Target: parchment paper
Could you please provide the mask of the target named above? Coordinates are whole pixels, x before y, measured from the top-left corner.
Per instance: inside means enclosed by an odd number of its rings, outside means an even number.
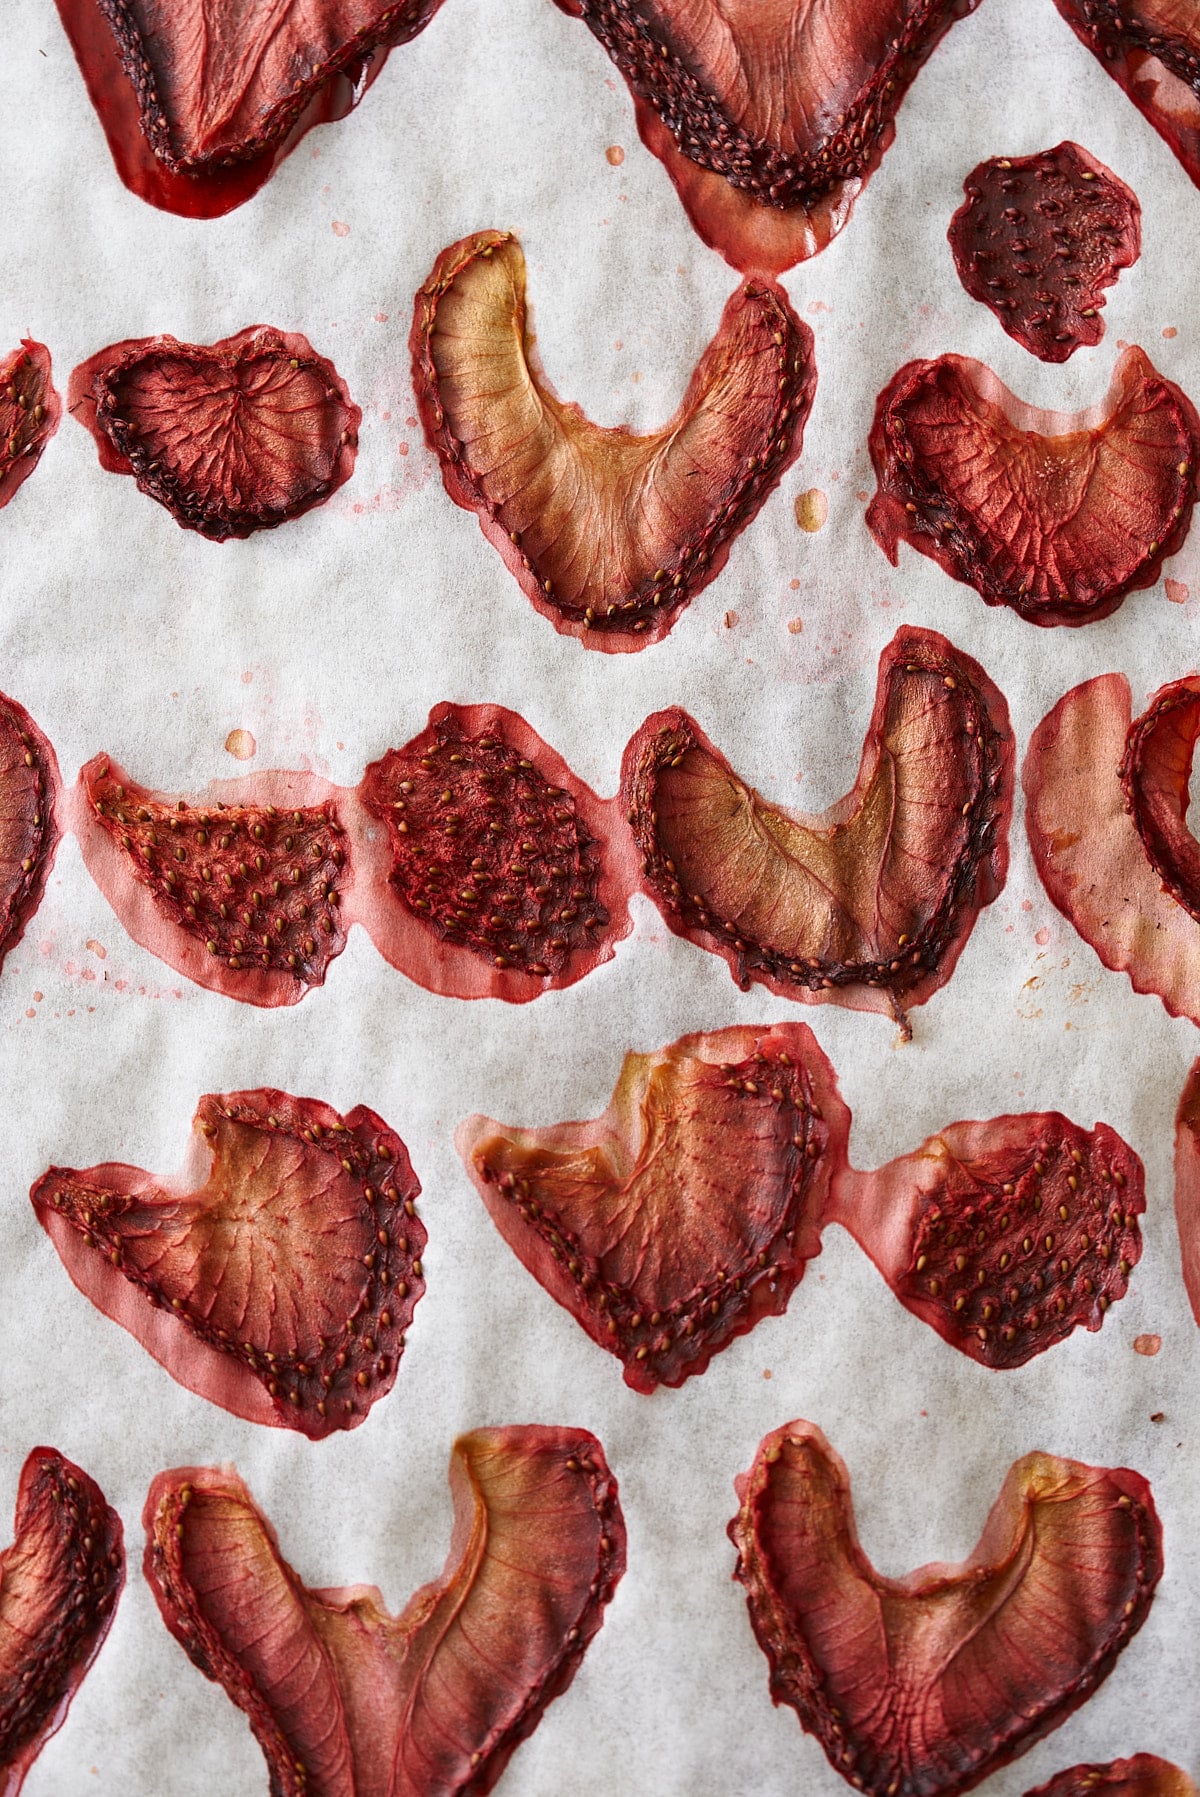
[[[130,1576],[108,1643],[27,1783],[28,1797],[237,1797],[266,1790],[262,1759],[241,1714],[192,1667],[162,1626],[140,1571],[142,1501],[159,1469],[234,1461],[309,1584],[378,1581],[393,1608],[441,1568],[448,1541],[447,1456],[456,1433],[480,1425],[541,1420],[593,1428],[618,1475],[629,1532],[629,1571],[580,1672],[504,1775],[504,1797],[836,1797],[847,1788],[787,1709],[774,1711],[725,1534],[734,1486],[764,1432],[799,1415],[817,1422],[849,1464],[863,1546],[885,1574],[969,1552],[1012,1460],[1034,1447],[1149,1476],[1166,1530],[1166,1573],[1148,1622],[1096,1696],[1062,1728],[982,1789],[1013,1797],[1074,1762],[1153,1750],[1200,1773],[1200,1559],[1194,1407],[1200,1340],[1184,1300],[1171,1205],[1172,1113],[1200,1034],[1105,970],[1045,898],[1031,866],[1018,801],[1007,890],[981,917],[950,985],[915,1015],[910,1047],[881,1018],[737,992],[722,962],[675,938],[641,899],[634,934],[593,977],[525,1007],[432,998],[384,964],[361,931],[302,1006],[261,1012],[191,986],[129,940],[65,840],[42,908],[0,979],[0,1534],[29,1448],[51,1442],[89,1470],[125,1519]],[[309,766],[346,785],[444,698],[515,706],[602,794],[614,791],[623,743],[650,710],[676,701],[691,710],[741,773],[780,802],[820,809],[854,779],[881,649],[902,620],[936,628],[982,662],[1008,696],[1019,744],[1068,685],[1115,667],[1129,673],[1135,698],[1197,666],[1200,529],[1152,590],[1085,630],[1037,631],[906,549],[893,572],[862,524],[872,482],[865,444],[876,394],[904,359],[952,350],[981,357],[1031,403],[1076,408],[1100,399],[1124,340],[1200,399],[1194,311],[1200,192],[1046,0],[988,0],[937,49],[900,111],[896,139],[842,237],[784,283],[815,335],[820,379],[802,458],[666,642],[632,657],[588,653],[533,612],[469,515],[451,505],[415,422],[406,344],[413,295],[442,246],[487,225],[520,233],[543,363],[558,389],[600,422],[650,428],[672,411],[738,277],[694,236],[662,168],[639,146],[626,89],[591,34],[543,0],[449,0],[423,37],[396,53],[354,116],[310,135],[255,200],[223,220],[193,223],[151,210],[121,187],[50,0],[7,0],[0,63],[1,343],[29,332],[49,344],[61,392],[73,365],[111,340],[163,331],[204,343],[258,321],[301,331],[336,363],[365,412],[357,473],[326,507],[245,543],[208,544],[98,464],[91,438],[69,418],[0,524],[0,686],[27,706],[56,746],[66,782],[101,748],[149,785],[184,793],[240,771],[223,746],[234,727],[256,737],[254,768]],[[901,1308],[851,1241],[835,1229],[783,1318],[763,1323],[681,1391],[643,1398],[524,1271],[494,1230],[452,1150],[453,1128],[470,1111],[535,1125],[602,1110],[626,1048],[655,1049],[684,1031],[790,1017],[812,1024],[853,1107],[855,1163],[877,1165],[951,1120],[1040,1107],[1111,1122],[1146,1160],[1145,1258],[1107,1323],[1004,1375],[973,1365]],[[181,1162],[197,1096],[259,1084],[377,1109],[405,1138],[424,1188],[428,1284],[394,1391],[358,1430],[325,1443],[246,1425],[188,1393],[75,1291],[27,1201],[43,1168],[121,1158],[167,1173]],[[958,285],[944,233],[966,173],[984,156],[1028,154],[1072,136],[1113,168],[1143,203],[1144,256],[1109,293],[1104,342],[1057,368],[1036,363]],[[794,496],[814,485],[828,495],[828,522],[812,537],[796,528]],[[1132,1350],[1143,1331],[1162,1336],[1156,1359]]]

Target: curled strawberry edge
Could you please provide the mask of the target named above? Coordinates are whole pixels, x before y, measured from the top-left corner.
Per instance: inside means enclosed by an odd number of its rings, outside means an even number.
[[[1139,20],[1128,0],[1054,0],[1055,7],[1078,39],[1092,54],[1174,153],[1193,183],[1200,187],[1200,126],[1184,122],[1184,109],[1170,104],[1156,105],[1155,96],[1160,82],[1153,77],[1154,66],[1196,96],[1200,91],[1197,69],[1200,36],[1191,39],[1163,31],[1158,25]]]
[[[39,402],[44,408],[44,415],[39,424],[36,437],[25,452],[0,475],[0,508],[6,506],[37,466],[51,437],[56,433],[61,420],[63,405],[61,396],[53,384],[50,352],[45,345],[33,339],[22,338],[18,349],[0,363],[0,385],[5,385],[18,370],[17,365],[22,357],[28,358],[34,369],[39,385]]]
[[[24,746],[26,763],[38,774],[44,800],[35,840],[26,859],[31,865],[22,867],[22,879],[0,914],[0,971],[8,954],[21,941],[28,926],[41,904],[60,843],[64,810],[61,775],[54,748],[25,708],[17,701],[0,692],[0,724],[9,723]]]
[[[1190,1777],[1179,1767],[1149,1753],[1139,1753],[1130,1758],[1100,1763],[1080,1764],[1064,1770],[1048,1781],[1025,1793],[1025,1797],[1196,1797],[1196,1788]]]

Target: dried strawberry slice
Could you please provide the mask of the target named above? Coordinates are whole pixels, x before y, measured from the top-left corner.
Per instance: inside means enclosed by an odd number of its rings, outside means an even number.
[[[435,15],[442,0],[324,0],[318,7],[291,0],[269,8],[219,0],[57,0],[58,9],[122,181],[147,202],[187,216],[217,217],[253,196],[309,128],[346,116],[378,75],[390,50],[417,36]]]
[[[1049,896],[1108,968],[1127,974],[1135,991],[1158,994],[1169,1013],[1200,1021],[1200,890],[1194,883],[1196,852],[1186,828],[1187,776],[1200,723],[1200,677],[1163,687],[1132,727],[1130,690],[1124,675],[1109,674],[1075,687],[1063,697],[1033,733],[1023,769],[1027,829],[1037,871]]]
[[[51,360],[47,346],[30,339],[23,339],[19,348],[0,360],[0,508],[9,503],[24,480],[33,472],[49,439],[55,434],[61,418],[62,402],[51,381]]]
[[[716,336],[697,366],[679,411],[661,430],[644,436],[598,426],[556,396],[539,367],[526,328],[524,256],[515,237],[489,230],[443,250],[416,300],[411,340],[416,394],[428,439],[441,458],[444,484],[455,503],[477,514],[482,529],[539,613],[592,648],[635,650],[666,635],[690,600],[723,569],[731,545],[799,454],[816,383],[812,333],[795,315],[782,288],[756,277],[729,299]]]
[[[13,699],[0,692],[0,967],[9,951],[19,942],[27,925],[40,905],[55,856],[60,834],[56,815],[60,791],[60,775],[54,750],[26,710]]]
[[[769,804],[743,783],[691,718],[678,708],[652,715],[626,746],[621,793],[643,860],[644,884],[672,930],[725,959],[743,989],[756,979],[781,995],[903,1015],[899,1007],[921,1004],[948,980],[979,912],[1001,890],[1007,869],[1007,832],[1012,800],[1012,742],[1005,700],[978,664],[936,633],[904,626],[881,655],[875,704],[856,781],[851,791],[820,817],[798,816]]]
[[[871,1173],[847,1169],[836,1181],[830,1218],[843,1224],[875,1262],[901,1303],[962,1352],[994,1370],[1018,1367],[1082,1326],[1098,1331],[1111,1304],[1126,1296],[1130,1271],[1142,1256],[1139,1218],[1145,1210],[1143,1163],[1121,1137],[1103,1122],[1087,1133],[1058,1113],[1033,1113],[949,1125],[916,1150]]]
[[[0,1553],[0,1792],[15,1797],[46,1741],[61,1727],[72,1699],[106,1638],[124,1581],[123,1531],[120,1519],[91,1478],[54,1449],[39,1446],[26,1458],[19,1482],[12,1545]]]
[[[546,1705],[569,1686],[625,1567],[625,1529],[615,1483],[597,1438],[582,1430],[529,1426],[476,1431],[456,1442],[449,1471],[456,1525],[443,1578],[416,1593],[398,1620],[387,1613],[376,1587],[310,1591],[281,1557],[274,1532],[232,1469],[186,1468],[158,1475],[147,1498],[145,1570],[166,1625],[197,1666],[245,1712],[267,1760],[273,1797],[430,1797],[431,1792],[490,1792],[518,1744],[534,1730]]]
[[[317,354],[304,336],[254,325],[212,345],[184,344],[169,336],[130,340],[106,347],[74,370],[69,387],[70,410],[92,433],[107,471],[134,475],[139,489],[162,504],[181,526],[219,542],[274,527],[321,504],[350,477],[354,467],[361,413],[333,364]]]
[[[1150,1754],[1139,1754],[1130,1759],[1100,1764],[1095,1763],[1075,1766],[1059,1774],[1048,1782],[1027,1793],[1025,1797],[1196,1797],[1196,1786],[1182,1769]]]
[[[989,605],[1008,605],[1029,621],[1044,625],[1085,623],[1110,615],[1130,591],[1155,584],[1164,560],[1180,548],[1190,525],[1200,444],[1200,418],[1182,390],[1156,373],[1143,351],[1135,347],[1124,351],[1102,405],[1080,414],[1045,413],[1022,404],[985,365],[953,355],[905,364],[879,396],[869,446],[879,488],[867,511],[867,524],[893,565],[902,539],[937,562],[951,577],[973,586]]]
[[[858,196],[894,138],[894,118],[911,82],[952,23],[972,11],[977,0],[846,0],[815,10],[797,1],[765,7],[757,0],[557,0],[563,11],[585,21],[631,86],[641,140],[664,163],[696,232],[738,269],[777,273],[819,252],[842,229]]]
[[[249,1421],[298,1429],[312,1439],[357,1426],[393,1385],[415,1307],[424,1291],[421,1257],[427,1234],[414,1209],[420,1188],[402,1141],[373,1111],[360,1106],[344,1118],[326,1104],[267,1089],[201,1098],[195,1113],[192,1162],[181,1179],[167,1182],[127,1164],[109,1163],[81,1171],[52,1166],[30,1190],[35,1210],[76,1285],[99,1309],[126,1328],[181,1384]]]
[[[597,1342],[624,1362],[626,1383],[641,1392],[680,1385],[764,1316],[782,1314],[811,1257],[820,1251],[820,1230],[832,1180],[845,1162],[850,1119],[830,1065],[806,1026],[787,1023],[768,1030],[738,1027],[685,1037],[654,1055],[627,1054],[609,1109],[596,1120],[523,1131],[478,1116],[466,1120],[455,1137],[459,1152],[497,1227],[527,1269]]]
[[[1102,163],[1069,139],[1051,149],[1023,158],[993,158],[978,165],[964,181],[965,201],[951,220],[948,235],[959,277],[968,294],[988,306],[1009,335],[1044,362],[1063,363],[1082,345],[1095,346],[1103,335],[1104,290],[1140,257],[1141,210],[1135,194]]]
[[[1133,1470],[1096,1468],[1042,1453],[1030,1454],[1012,1465],[971,1559],[959,1565],[933,1564],[896,1579],[881,1577],[857,1542],[847,1470],[815,1426],[801,1420],[774,1432],[762,1441],[750,1471],[735,1481],[741,1506],[728,1531],[739,1553],[735,1576],[747,1589],[751,1623],[769,1663],[772,1700],[792,1706],[838,1772],[870,1797],[958,1797],[1052,1731],[1089,1697],[1146,1618],[1162,1568],[1161,1530],[1148,1483]]]
[[[358,904],[378,949],[392,964],[428,989],[456,997],[494,996],[521,1003],[547,990],[570,985],[612,956],[616,940],[628,933],[627,877],[610,841],[617,832],[614,802],[599,800],[519,715],[499,707],[443,704],[434,707],[425,730],[400,750],[392,749],[367,768],[357,794],[380,843],[364,842],[364,859],[374,878]]]
[[[324,980],[329,963],[346,945],[343,906],[351,888],[352,870],[332,787],[303,774],[271,773],[211,785],[207,797],[188,802],[141,787],[108,757],[100,754],[82,767],[73,798],[73,824],[90,873],[134,940],[196,983],[249,1003],[267,1006],[295,1003]]]
[[[1193,181],[1200,186],[1200,22],[1189,0],[1054,0],[1058,10],[1075,33],[1169,145]]]
[[[1174,1204],[1181,1251],[1183,1278],[1194,1317],[1200,1326],[1200,1058],[1193,1063],[1184,1086],[1176,1114],[1174,1160],[1175,1189]]]

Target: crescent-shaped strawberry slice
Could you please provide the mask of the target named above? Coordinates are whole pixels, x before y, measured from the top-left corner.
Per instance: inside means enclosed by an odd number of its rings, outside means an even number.
[[[456,1526],[443,1578],[417,1592],[399,1618],[389,1616],[376,1587],[309,1591],[281,1556],[273,1531],[233,1469],[187,1468],[159,1475],[147,1498],[145,1570],[165,1623],[196,1665],[245,1711],[267,1761],[272,1797],[432,1797],[432,1793],[484,1793],[492,1789],[516,1747],[536,1726],[546,1705],[569,1686],[625,1567],[625,1530],[615,1482],[598,1441],[586,1431],[532,1426],[477,1431],[458,1440],[450,1462]]]
[[[807,1026],[786,1023],[770,1029],[739,1027],[685,1037],[655,1054],[627,1054],[609,1109],[595,1120],[530,1130],[509,1128],[484,1117],[469,1118],[455,1136],[460,1155],[497,1228],[529,1271],[593,1338],[623,1361],[626,1383],[641,1392],[680,1385],[764,1316],[782,1314],[811,1257],[820,1251],[820,1231],[832,1181],[845,1162],[850,1119],[830,1065]]]
[[[199,1099],[190,1166],[171,1182],[124,1163],[108,1163],[81,1171],[53,1166],[33,1185],[30,1200],[74,1282],[100,1310],[127,1329],[182,1385],[248,1421],[298,1429],[312,1439],[357,1426],[394,1383],[412,1314],[424,1291],[421,1256],[428,1238],[414,1207],[420,1188],[403,1142],[373,1111],[360,1106],[343,1118],[327,1104],[267,1089]]]
[[[1171,148],[1195,184],[1200,185],[1200,20],[1190,0],[1054,0],[1058,10],[1083,44],[1090,50]]]
[[[819,252],[846,223],[854,202],[894,138],[896,113],[914,76],[953,23],[973,10],[977,0],[837,0],[818,9],[793,0],[765,7],[760,0],[557,0],[563,11],[587,24],[630,85],[642,142],[663,162],[697,233],[738,269],[780,272]]]
[[[125,1578],[122,1522],[91,1478],[54,1449],[39,1446],[26,1459],[19,1482],[12,1545],[0,1553],[0,1797],[17,1797],[28,1771],[48,1739],[62,1726],[72,1699],[106,1638]]]
[[[69,387],[69,410],[92,432],[105,470],[133,475],[140,490],[163,505],[180,525],[216,541],[245,537],[299,516],[323,502],[350,477],[354,467],[361,413],[332,363],[314,351],[305,336],[254,325],[212,345],[184,344],[169,336],[124,341],[104,348],[73,371]]]
[[[1200,1326],[1200,1058],[1192,1064],[1181,1095],[1175,1119],[1174,1173],[1174,1203],[1180,1245],[1184,1283],[1196,1322]]]
[[[643,859],[643,884],[674,932],[725,958],[739,986],[758,980],[780,995],[896,1014],[931,997],[949,978],[980,910],[997,896],[1006,876],[1014,751],[1005,700],[981,667],[935,632],[903,627],[880,657],[876,698],[855,786],[821,817],[785,813],[745,785],[692,719],[678,708],[651,716],[626,746],[621,795]]]
[[[1074,415],[1039,411],[1018,400],[985,365],[953,355],[905,364],[879,396],[868,445],[879,486],[867,512],[867,525],[894,565],[901,539],[937,562],[951,577],[974,587],[989,605],[1007,605],[1036,625],[1081,624],[1108,616],[1130,591],[1155,584],[1165,559],[1180,549],[1190,525],[1200,456],[1200,420],[1186,394],[1155,371],[1143,351],[1131,346],[1121,356],[1107,395],[1097,408]]]
[[[739,1553],[735,1576],[747,1589],[751,1623],[769,1663],[772,1698],[795,1709],[806,1732],[814,1734],[834,1767],[868,1797],[959,1797],[1058,1726],[1093,1693],[1146,1618],[1162,1568],[1161,1528],[1147,1481],[1128,1469],[1095,1468],[1040,1452],[1012,1465],[973,1555],[961,1565],[933,1564],[894,1580],[876,1573],[857,1542],[847,1470],[815,1426],[800,1420],[765,1437],[750,1471],[735,1481],[741,1506],[728,1531]]]
[[[16,701],[0,692],[0,967],[39,907],[54,860],[60,835],[57,814],[61,783],[54,749],[25,709]]]
[[[1138,1754],[1132,1758],[1101,1764],[1095,1763],[1075,1766],[1059,1774],[1048,1782],[1026,1793],[1026,1797],[1196,1797],[1196,1785],[1182,1769],[1150,1754]]]
[[[455,503],[476,513],[482,529],[539,613],[592,648],[633,651],[664,637],[689,601],[724,567],[732,542],[751,520],[799,453],[816,383],[812,333],[795,315],[781,287],[759,278],[750,280],[728,301],[716,336],[697,365],[679,411],[660,431],[645,435],[597,426],[555,394],[537,363],[527,329],[524,256],[514,236],[492,231],[477,233],[443,251],[416,299],[411,339],[416,394],[427,438],[440,457],[445,488]]]
[[[56,433],[61,417],[62,401],[51,381],[51,357],[45,345],[30,339],[22,339],[20,347],[0,359],[0,509],[9,503],[24,480],[33,472],[49,439]]]

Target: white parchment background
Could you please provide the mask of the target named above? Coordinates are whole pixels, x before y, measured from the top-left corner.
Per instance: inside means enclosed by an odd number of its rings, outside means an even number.
[[[580,1674],[505,1774],[505,1797],[834,1797],[846,1788],[787,1710],[773,1710],[725,1535],[738,1474],[767,1430],[799,1415],[817,1422],[849,1463],[863,1545],[886,1574],[969,1552],[1012,1459],[1036,1447],[1149,1476],[1165,1525],[1167,1570],[1149,1621],[1093,1701],[984,1790],[1013,1797],[1073,1762],[1154,1750],[1200,1774],[1200,1555],[1194,1410],[1200,1343],[1182,1292],[1171,1206],[1171,1116],[1200,1035],[1102,968],[1039,889],[1017,803],[1008,888],[980,920],[951,984],[917,1014],[909,1048],[881,1018],[738,993],[722,962],[675,938],[640,900],[634,935],[594,977],[523,1008],[433,998],[384,964],[362,932],[301,1007],[260,1012],[190,986],[128,940],[66,840],[40,912],[0,979],[0,1521],[31,1446],[53,1443],[93,1473],[125,1521],[130,1579],[107,1645],[27,1784],[28,1797],[237,1797],[266,1790],[262,1760],[241,1715],[193,1669],[163,1628],[140,1572],[142,1500],[156,1471],[188,1463],[236,1462],[307,1583],[378,1581],[393,1608],[441,1568],[449,1533],[447,1453],[462,1429],[535,1419],[593,1428],[620,1479],[630,1568]],[[693,712],[741,772],[781,802],[820,809],[853,780],[882,647],[902,620],[940,629],[982,662],[1008,695],[1019,746],[1063,689],[1112,667],[1129,673],[1135,697],[1197,666],[1200,530],[1165,572],[1197,596],[1169,602],[1162,583],[1086,630],[1038,632],[906,549],[894,572],[865,531],[866,437],[877,391],[909,356],[974,353],[1032,403],[1077,408],[1100,399],[1124,339],[1200,400],[1195,294],[1200,192],[1045,0],[988,0],[939,47],[900,111],[897,141],[832,248],[784,280],[815,336],[820,378],[802,459],[666,642],[633,657],[587,653],[533,612],[469,515],[451,505],[415,424],[406,347],[412,297],[442,246],[482,226],[513,228],[524,242],[541,356],[558,389],[600,422],[650,428],[670,415],[738,277],[693,235],[663,170],[639,145],[626,89],[589,32],[543,0],[449,0],[423,37],[394,56],[356,114],[309,137],[255,200],[222,221],[189,222],[149,209],[120,185],[50,0],[6,0],[0,67],[0,345],[29,332],[49,344],[60,391],[73,365],[111,340],[163,331],[204,343],[258,321],[300,331],[334,360],[365,412],[357,473],[324,509],[244,543],[208,544],[98,464],[91,438],[69,418],[0,524],[0,686],[27,706],[56,746],[66,780],[102,748],[148,785],[186,792],[240,771],[223,746],[235,726],[255,735],[257,768],[310,766],[342,783],[420,729],[433,702],[495,700],[518,709],[602,794],[614,791],[622,745],[649,710],[677,701]],[[527,1125],[595,1114],[606,1102],[625,1048],[654,1049],[685,1031],[789,1016],[810,1022],[841,1075],[858,1165],[876,1165],[950,1120],[1047,1107],[1116,1126],[1147,1163],[1146,1251],[1129,1296],[1105,1322],[1008,1375],[975,1367],[899,1306],[850,1240],[834,1230],[784,1318],[763,1323],[681,1391],[645,1399],[526,1274],[494,1231],[451,1148],[455,1124],[474,1109]],[[395,1389],[358,1431],[323,1444],[243,1424],[186,1392],[74,1290],[26,1198],[45,1166],[123,1159],[166,1172],[179,1165],[199,1094],[266,1084],[378,1110],[405,1137],[424,1188],[428,1283]],[[983,156],[1034,152],[1071,135],[1110,165],[1142,199],[1145,253],[1109,295],[1105,341],[1057,369],[1034,362],[959,288],[944,235],[965,174]],[[811,485],[829,495],[828,523],[813,537],[797,530],[792,500]],[[1139,1332],[1162,1335],[1157,1359],[1133,1352]]]

